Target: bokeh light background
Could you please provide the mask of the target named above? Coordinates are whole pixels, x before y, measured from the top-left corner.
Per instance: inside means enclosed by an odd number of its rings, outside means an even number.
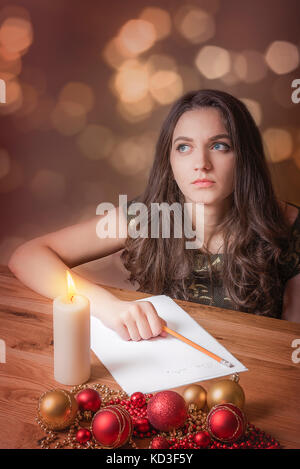
[[[7,103],[0,105],[0,196],[1,210],[0,263],[5,264],[16,247],[27,240],[95,216],[97,204],[106,201],[117,205],[119,194],[127,194],[129,200],[144,190],[154,154],[154,149],[160,126],[172,102],[185,92],[197,88],[218,88],[229,92],[244,101],[252,113],[263,135],[275,187],[280,199],[300,205],[299,177],[300,171],[300,106],[291,101],[291,82],[300,77],[300,37],[299,30],[300,0],[159,0],[115,0],[111,2],[70,0],[30,0],[15,2],[1,0],[0,5],[0,78],[6,82]],[[92,279],[116,286],[128,287],[118,254],[75,268]]]

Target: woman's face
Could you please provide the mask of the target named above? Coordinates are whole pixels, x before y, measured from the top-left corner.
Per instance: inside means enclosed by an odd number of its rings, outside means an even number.
[[[233,181],[235,158],[235,154],[232,149],[232,143],[222,120],[220,112],[216,109],[211,107],[205,107],[185,112],[179,119],[174,130],[170,156],[170,163],[173,171],[174,177],[181,191],[185,197],[186,202],[197,202],[205,204],[214,204],[220,202],[229,196],[233,191]],[[206,186],[193,183],[196,179],[208,179],[214,181],[213,184]]]

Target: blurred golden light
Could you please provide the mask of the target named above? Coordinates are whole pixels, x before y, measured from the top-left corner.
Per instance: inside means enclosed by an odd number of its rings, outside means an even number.
[[[114,136],[112,131],[108,128],[101,125],[93,124],[88,124],[78,136],[77,139],[77,143],[83,155],[89,159],[93,160],[97,160],[102,159],[108,157],[111,152],[114,145]]]
[[[177,65],[175,60],[172,56],[165,54],[152,54],[148,59],[145,64],[148,70],[149,74],[152,74],[160,70],[170,70],[177,71]]]
[[[225,85],[230,86],[236,85],[236,84],[240,82],[240,80],[239,78],[234,72],[230,71],[224,75],[221,78],[220,76],[220,81],[222,81]]]
[[[144,151],[145,149],[141,143],[141,140],[137,137],[131,137],[119,143],[114,150],[111,156],[108,160],[115,170],[119,172],[120,174],[128,176],[132,176],[137,174],[142,171],[145,171],[149,163],[148,154]]]
[[[185,12],[181,9],[176,16],[175,23],[179,31],[183,37],[189,41],[194,44],[198,44],[206,41],[212,38],[215,34],[216,28],[214,19],[212,15],[201,9],[190,7],[186,7],[188,8]]]
[[[299,52],[297,46],[289,42],[285,41],[274,41],[268,48],[265,55],[265,58],[268,65],[273,72],[280,75],[288,73],[296,69],[299,65]]]
[[[252,116],[257,126],[261,125],[262,119],[262,111],[260,103],[258,101],[248,98],[240,98],[241,101],[245,104]]]
[[[46,96],[39,99],[37,108],[36,106],[33,111],[25,116],[19,116],[19,113],[15,114],[18,119],[14,119],[14,124],[19,131],[23,132],[27,132],[32,131],[37,129],[44,130],[49,130],[53,128],[52,125],[51,118],[53,110],[54,110],[55,104],[52,98]]]
[[[132,103],[128,103],[120,101],[118,103],[118,110],[121,116],[127,121],[132,123],[139,122],[146,119],[150,116],[153,109],[154,105],[153,99],[149,93],[145,97],[138,101]]]
[[[139,101],[145,97],[148,93],[149,81],[149,74],[146,66],[141,64],[138,60],[133,59],[125,62],[121,67],[115,77],[114,82],[114,87],[118,94],[120,99],[124,102],[129,103]]]
[[[201,79],[199,74],[196,70],[196,69],[187,65],[183,65],[178,67],[178,72],[181,77],[183,84],[183,92],[187,92],[192,90],[196,90],[200,88],[201,86]]]
[[[0,107],[0,114],[11,114],[18,110],[22,105],[23,100],[22,89],[19,82],[16,80],[11,80],[6,83],[6,103],[2,103]]]
[[[204,46],[199,52],[196,57],[195,62],[197,68],[206,78],[211,79],[217,79],[227,74],[230,70],[231,64],[231,60],[230,53],[226,50],[222,48],[215,46]]]
[[[73,102],[62,101],[57,103],[51,115],[51,119],[53,127],[60,133],[66,136],[74,135],[83,129],[86,123],[86,113],[84,108],[80,104]]]
[[[64,175],[55,171],[46,169],[42,169],[37,171],[32,180],[30,184],[30,188],[33,195],[39,200],[46,203],[52,204],[61,201],[65,193],[66,188]]]
[[[287,159],[290,157],[293,149],[293,143],[291,135],[288,131],[280,128],[267,128],[263,133],[263,138],[269,153],[269,157],[271,161],[277,163]]]
[[[10,168],[8,173],[0,179],[0,193],[6,193],[11,192],[17,189],[23,182],[23,171],[21,167],[18,162],[17,163],[14,159],[10,159]]]
[[[151,94],[156,101],[160,104],[165,105],[170,103],[182,95],[183,91],[183,84],[182,79],[179,74],[173,71],[162,70],[155,73],[151,76],[149,89]]]
[[[17,17],[22,18],[28,21],[30,21],[30,15],[27,9],[18,5],[13,5],[9,4],[4,7],[1,8],[0,13],[0,23],[2,22],[9,17]]]
[[[103,59],[113,68],[117,69],[122,65],[124,61],[133,56],[133,54],[129,54],[124,51],[120,45],[117,39],[118,38],[113,38],[106,44],[102,52]]]
[[[17,52],[8,51],[6,48],[0,45],[0,60],[11,62],[18,60],[20,58],[20,54]],[[1,70],[2,72],[2,69]]]
[[[154,44],[157,38],[157,34],[153,24],[147,21],[140,19],[133,19],[125,23],[120,30],[116,40],[120,48],[129,53],[135,56],[151,48]]]
[[[0,148],[0,179],[4,177],[9,173],[11,164],[10,161],[10,157],[8,153],[4,148]]]
[[[156,33],[157,40],[162,40],[170,34],[171,30],[171,19],[169,14],[167,11],[157,7],[146,7],[139,16],[139,18],[146,21],[150,23],[154,26]]]
[[[238,54],[237,54],[233,62],[233,69],[239,78],[246,83],[255,83],[261,80],[266,76],[267,72],[267,67],[265,61],[264,56],[258,52],[253,50],[246,50]]]
[[[4,20],[0,28],[0,41],[3,47],[9,52],[15,53],[17,52],[22,54],[26,51],[31,44],[33,40],[33,32],[31,23],[27,19],[19,17],[9,17]]]
[[[6,60],[2,57],[0,52],[0,77],[6,82],[10,80],[15,79],[17,75],[19,75],[21,71],[22,65],[20,58],[16,58],[15,60]]]
[[[90,111],[94,105],[94,94],[92,88],[88,85],[84,83],[80,82],[69,82],[64,86],[59,95],[59,99],[62,103],[63,101],[67,102],[71,102],[79,104],[86,112]]]
[[[294,107],[296,105],[292,101],[291,96],[292,92],[291,83],[291,78],[287,75],[280,75],[282,76],[277,76],[272,84],[271,90],[274,101],[284,108],[289,109]]]

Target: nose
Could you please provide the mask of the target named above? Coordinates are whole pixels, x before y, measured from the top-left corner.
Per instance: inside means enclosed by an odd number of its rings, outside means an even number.
[[[197,149],[194,153],[194,167],[195,171],[200,170],[209,170],[212,168],[212,164],[209,156],[209,152],[204,148],[199,148],[201,149]]]

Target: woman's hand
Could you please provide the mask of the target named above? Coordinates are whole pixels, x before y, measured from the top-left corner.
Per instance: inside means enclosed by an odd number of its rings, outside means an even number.
[[[149,300],[134,302],[117,300],[112,305],[106,313],[107,314],[102,313],[100,318],[104,325],[116,331],[121,338],[126,341],[131,340],[138,341],[142,339],[149,339],[158,336],[165,337],[169,334],[162,330],[162,326],[167,324],[165,320],[158,316],[156,309]]]

